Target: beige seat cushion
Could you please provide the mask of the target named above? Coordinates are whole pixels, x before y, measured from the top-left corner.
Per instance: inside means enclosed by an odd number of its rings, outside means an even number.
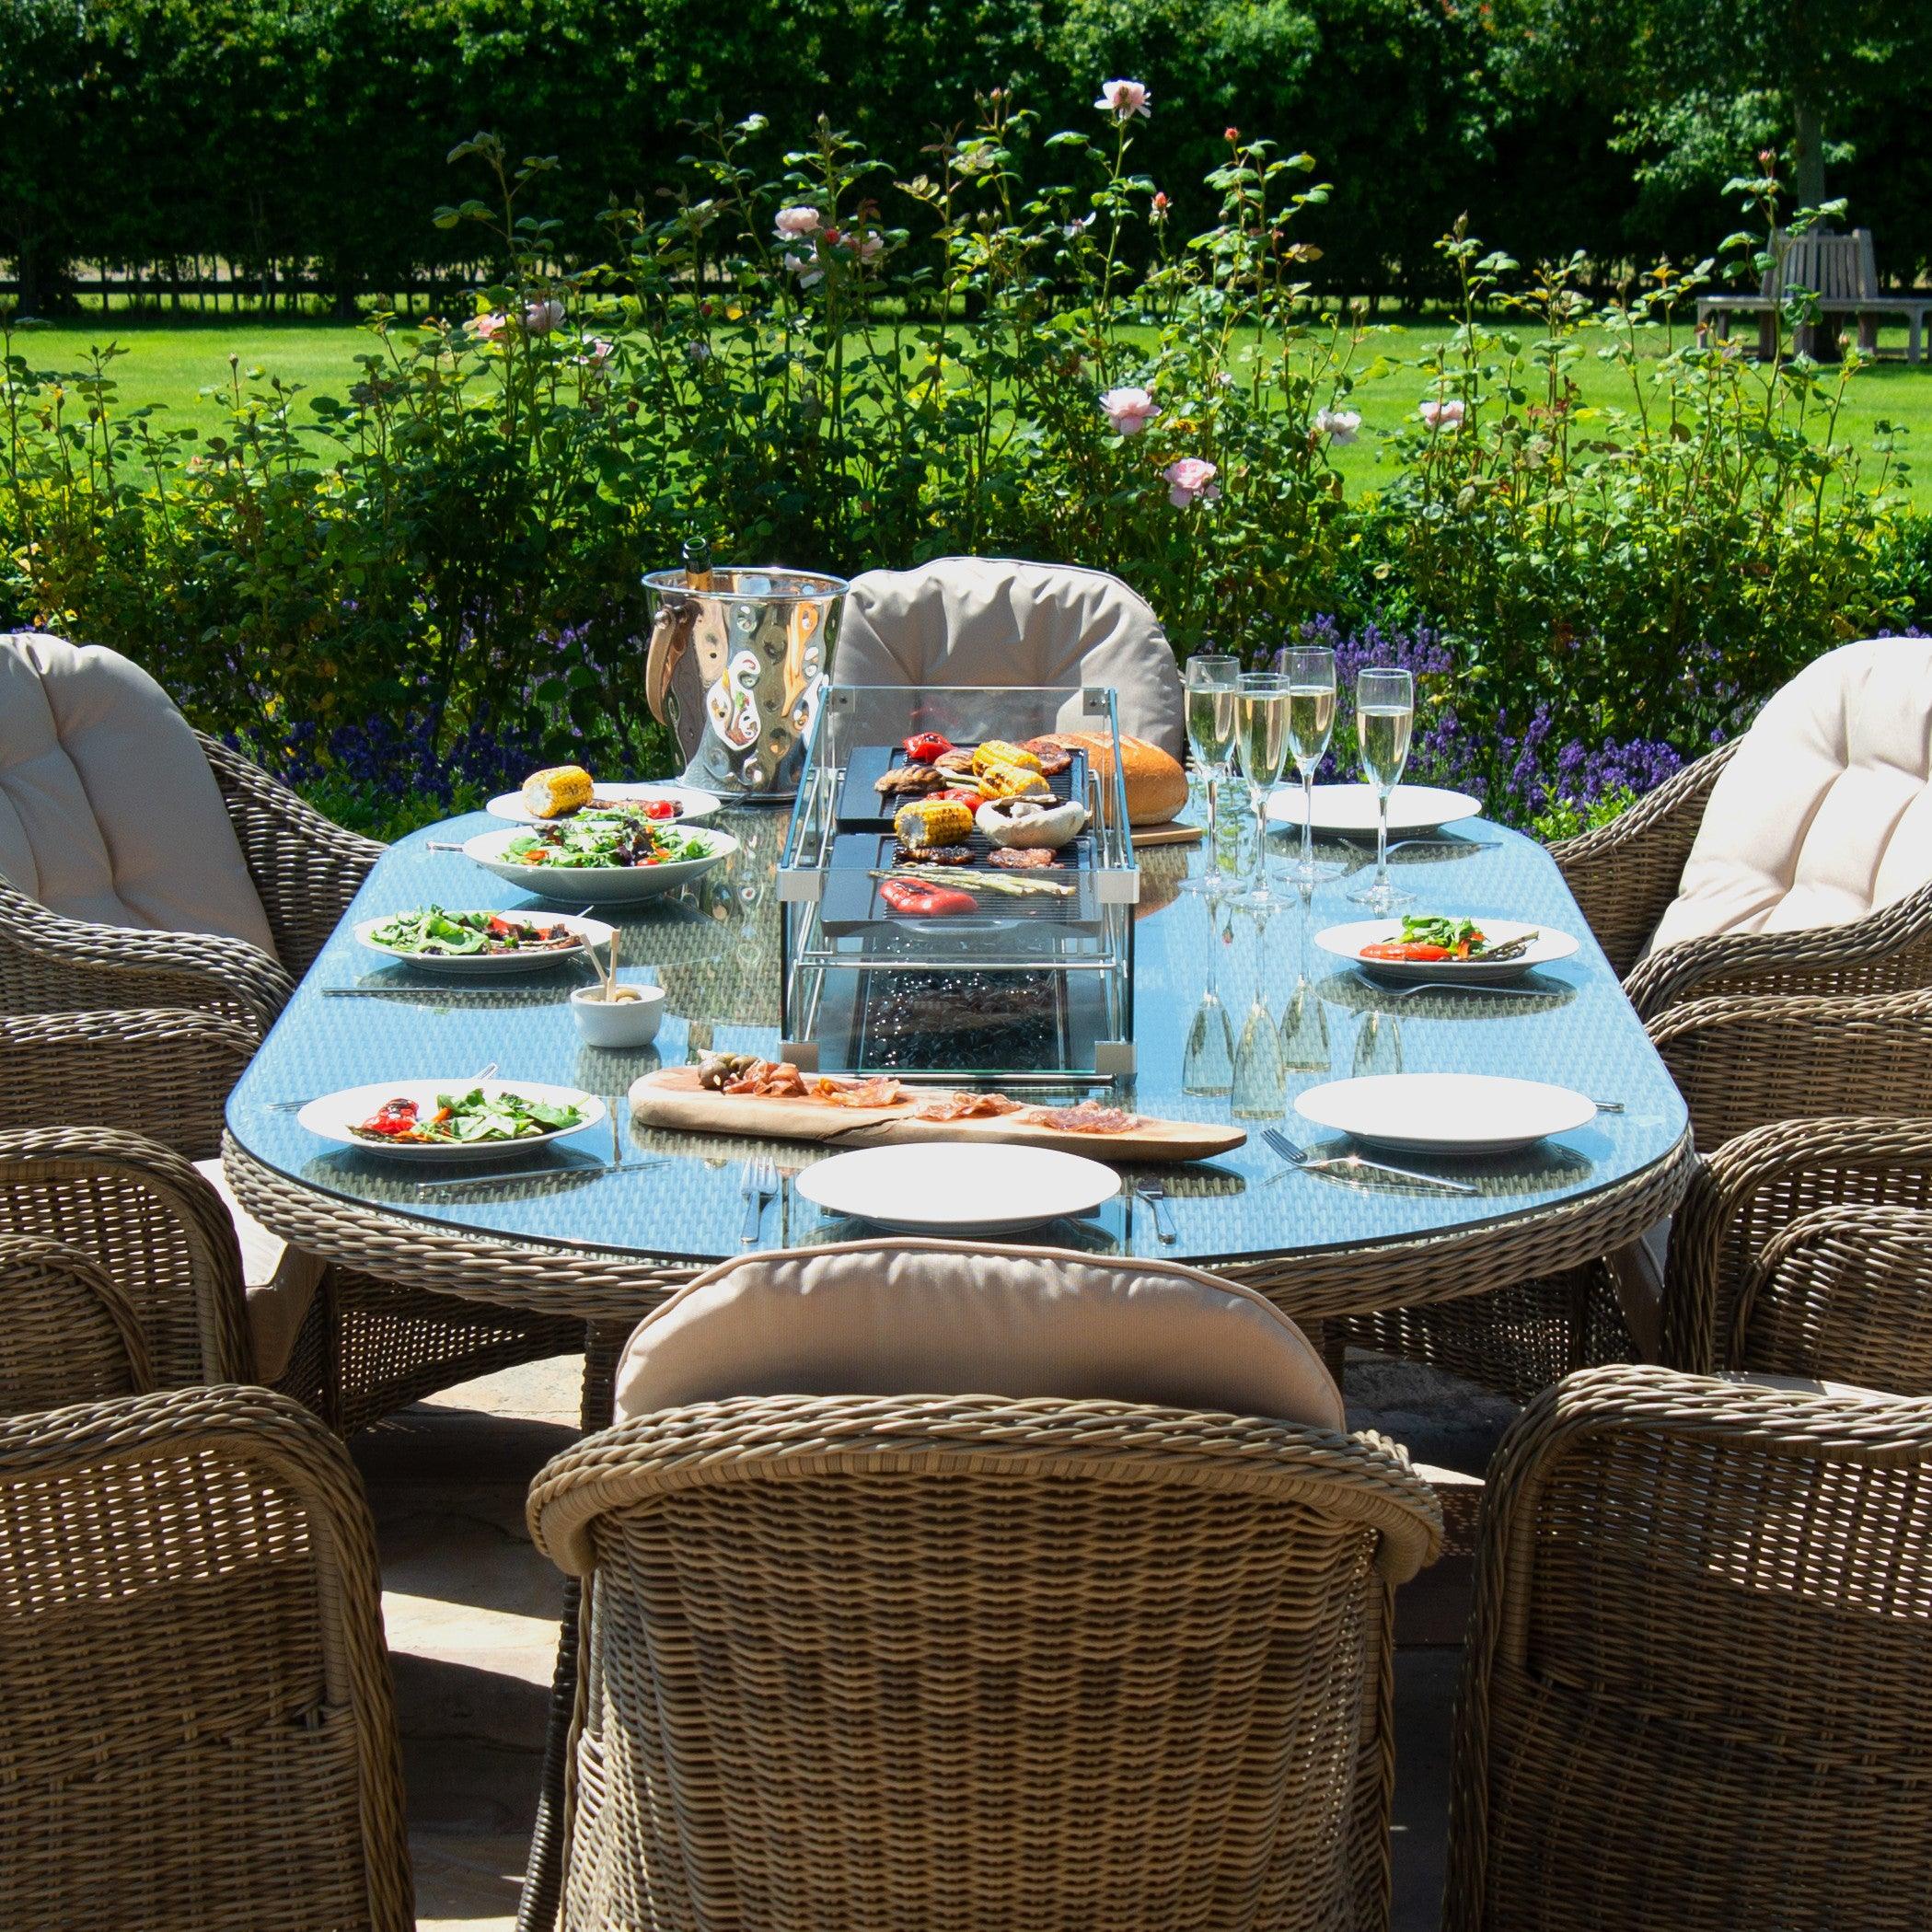
[[[1892,902],[1932,880],[1932,641],[1882,638],[1846,645],[1812,663],[1770,700],[1713,788],[1680,885],[1651,941],[1652,949],[1718,932],[1791,931],[1848,923]]]
[[[215,780],[187,723],[153,677],[115,652],[37,634],[0,635],[0,878],[64,917],[124,928],[214,933],[248,941],[273,956],[273,939]]]
[[[1301,1331],[1258,1293],[1187,1268],[1156,1262],[1116,1262],[1062,1252],[904,1241],[748,1255],[696,1278],[637,1327],[618,1366],[616,1413],[619,1418],[690,1403],[768,1394],[964,1394],[1099,1399],[1266,1417],[1339,1431],[1345,1417],[1337,1387]]]
[[[232,1191],[219,1159],[199,1161],[193,1164],[221,1197],[234,1224],[241,1253],[248,1319],[257,1380],[263,1384],[275,1382],[286,1369],[294,1344],[312,1304],[327,1266],[319,1258],[293,1248],[248,1213]]]
[[[1151,607],[1120,580],[1102,572],[1008,560],[955,556],[905,572],[872,571],[851,580],[836,654],[834,676],[844,684],[908,686],[1032,686],[1077,693],[1084,685],[1114,688],[1119,730],[1148,739],[1178,759],[1185,747],[1185,702],[1172,648]],[[1056,721],[1059,729],[1081,729],[1087,723],[1071,696]]]

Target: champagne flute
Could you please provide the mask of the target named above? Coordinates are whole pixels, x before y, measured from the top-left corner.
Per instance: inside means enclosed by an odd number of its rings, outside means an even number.
[[[1351,1068],[1352,1076],[1356,1079],[1400,1073],[1405,1070],[1400,1022],[1394,1014],[1376,1008],[1362,1012],[1358,1023]]]
[[[1186,668],[1187,733],[1193,758],[1205,774],[1208,801],[1207,862],[1202,871],[1182,881],[1182,890],[1217,894],[1228,888],[1219,865],[1219,795],[1221,781],[1227,776],[1234,746],[1241,665],[1236,656],[1204,652],[1188,659]]]
[[[1230,1110],[1235,1117],[1250,1119],[1279,1119],[1286,1107],[1286,1070],[1280,1034],[1267,1002],[1266,941],[1274,908],[1273,901],[1256,906],[1245,897],[1236,903],[1247,907],[1255,925],[1255,979],[1254,995],[1234,1056]]]
[[[1313,881],[1298,881],[1297,888],[1301,900],[1297,982],[1279,1021],[1284,1066],[1295,1071],[1325,1071],[1330,1064],[1331,1049],[1325,1008],[1308,972],[1308,940],[1312,919]]]
[[[1289,753],[1302,781],[1303,815],[1300,861],[1287,869],[1285,875],[1291,883],[1313,885],[1338,876],[1341,866],[1314,861],[1313,826],[1314,774],[1331,742],[1336,710],[1336,693],[1335,653],[1327,647],[1292,647],[1285,653],[1285,674],[1289,682]]]
[[[1414,679],[1407,670],[1366,669],[1359,674],[1357,689],[1357,722],[1363,774],[1378,795],[1377,869],[1373,883],[1348,895],[1349,898],[1381,914],[1410,902],[1413,895],[1396,889],[1389,880],[1387,862],[1389,801],[1406,764],[1412,731],[1414,708]]]
[[[1266,909],[1281,902],[1268,888],[1266,873],[1267,798],[1279,781],[1287,752],[1290,684],[1288,677],[1277,673],[1252,673],[1241,677],[1237,704],[1237,747],[1255,819],[1255,849],[1250,886],[1235,902],[1251,909]]]
[[[1217,1097],[1230,1093],[1233,1063],[1233,1035],[1228,1013],[1217,992],[1219,954],[1231,935],[1223,932],[1222,917],[1232,920],[1224,889],[1205,897],[1209,943],[1202,996],[1190,1024],[1183,1059],[1182,1089],[1186,1093]]]

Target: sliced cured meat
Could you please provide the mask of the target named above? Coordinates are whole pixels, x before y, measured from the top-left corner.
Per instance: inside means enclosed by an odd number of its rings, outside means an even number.
[[[1054,849],[1042,847],[1022,848],[998,848],[988,854],[987,862],[989,866],[1002,869],[1018,870],[1050,868],[1059,863],[1058,853]]]
[[[876,1076],[855,1082],[841,1081],[822,1075],[812,1082],[808,1090],[809,1097],[838,1106],[852,1108],[889,1107],[897,1104],[906,1096],[899,1082],[886,1076]]]
[[[1072,755],[1050,735],[1025,740],[1023,748],[1032,753],[1039,760],[1042,773],[1049,778],[1065,772],[1071,768]]]
[[[995,1092],[957,1091],[928,1102],[918,1109],[915,1117],[928,1121],[948,1122],[982,1117],[995,1117],[1021,1111],[1024,1104]]]
[[[723,1091],[734,1094],[748,1094],[764,1097],[804,1097],[804,1086],[799,1069],[790,1062],[773,1062],[756,1060],[725,1083]]]
[[[897,849],[898,859],[903,862],[930,864],[962,866],[971,864],[975,856],[971,847],[961,845],[953,845],[934,847],[915,847],[899,844]]]
[[[1033,1108],[1024,1116],[1027,1122],[1059,1131],[1098,1134],[1124,1133],[1139,1126],[1139,1118],[1131,1114],[1093,1100],[1062,1108]]]

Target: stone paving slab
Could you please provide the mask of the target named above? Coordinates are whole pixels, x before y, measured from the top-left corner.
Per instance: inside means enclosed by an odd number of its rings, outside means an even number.
[[[385,1621],[394,1664],[421,1932],[511,1932],[536,1798],[557,1630],[558,1575],[530,1544],[523,1516],[528,1481],[575,1434],[581,1359],[570,1358],[506,1372],[448,1393],[361,1437],[353,1444],[375,1511],[383,1569]],[[1427,1572],[1398,1597],[1394,1932],[1434,1932],[1438,1924],[1447,1797],[1448,1738],[1468,1586],[1468,1561],[1450,1559]],[[1408,1444],[1416,1460],[1479,1472],[1513,1408],[1505,1401],[1423,1370],[1374,1358],[1351,1358],[1348,1383],[1351,1425],[1375,1428]]]

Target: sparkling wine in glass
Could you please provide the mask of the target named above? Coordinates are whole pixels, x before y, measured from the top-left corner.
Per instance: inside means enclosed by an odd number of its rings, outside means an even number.
[[[1389,800],[1406,765],[1413,725],[1414,679],[1407,670],[1373,669],[1361,672],[1357,686],[1357,726],[1364,777],[1376,792],[1378,805],[1377,868],[1372,884],[1349,895],[1350,899],[1383,914],[1411,900],[1412,896],[1395,889],[1388,876],[1387,857]]]
[[[1237,749],[1255,821],[1255,843],[1250,886],[1237,902],[1254,909],[1271,908],[1280,901],[1268,888],[1266,873],[1267,803],[1280,777],[1288,749],[1290,684],[1286,675],[1256,672],[1242,677],[1237,702]]]
[[[1300,859],[1284,874],[1292,884],[1313,885],[1338,875],[1341,866],[1317,862],[1313,855],[1313,776],[1331,742],[1336,700],[1335,653],[1326,647],[1294,647],[1285,654],[1285,675],[1289,683],[1289,753],[1301,778],[1303,812]]]
[[[1188,737],[1194,761],[1204,773],[1208,797],[1207,862],[1202,871],[1183,881],[1183,890],[1214,893],[1226,889],[1227,882],[1220,868],[1219,792],[1234,751],[1240,677],[1239,660],[1231,655],[1203,653],[1186,661],[1185,685]]]

